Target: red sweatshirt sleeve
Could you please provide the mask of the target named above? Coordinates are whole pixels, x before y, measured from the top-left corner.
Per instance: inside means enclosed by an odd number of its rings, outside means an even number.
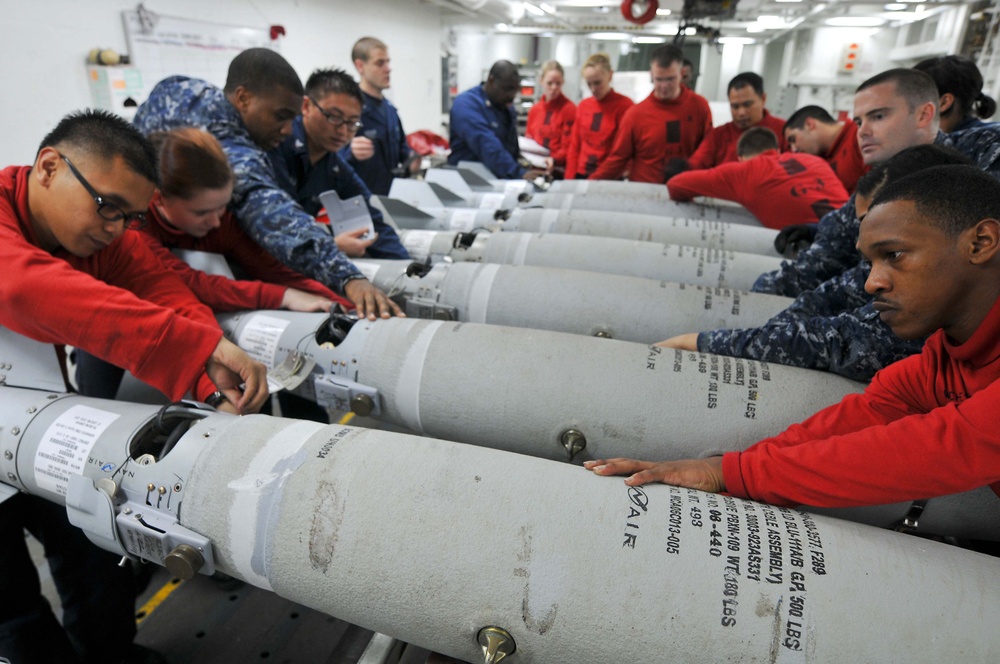
[[[995,425],[997,408],[1000,403],[1000,380],[963,401],[935,407],[931,385],[919,376],[929,374],[936,361],[936,350],[926,348],[923,354],[899,362],[878,373],[864,394],[850,396],[778,436],[762,441],[741,453],[725,454],[722,465],[727,489],[731,494],[777,504],[802,504],[825,507],[883,504],[962,492],[1000,481],[1000,433]]]
[[[255,242],[241,229],[237,220],[230,212],[223,217],[221,227],[214,232],[218,233],[219,253],[224,253],[244,269],[249,277],[266,283],[281,286],[281,294],[275,304],[262,305],[262,308],[278,308],[286,288],[293,288],[324,297],[345,305],[353,306],[347,299],[338,295],[322,284],[299,273],[286,266]]]
[[[670,198],[677,201],[688,201],[697,196],[709,196],[742,203],[744,194],[748,187],[748,171],[754,166],[752,161],[732,162],[709,169],[685,171],[671,178],[667,184]]]
[[[219,275],[212,275],[193,268],[172,253],[150,234],[140,233],[141,237],[150,249],[168,269],[178,275],[199,300],[216,312],[235,311],[253,309],[272,309],[280,307],[286,287],[254,281],[235,280]]]
[[[581,134],[580,133],[580,124],[575,121],[571,128],[567,142],[567,150],[565,170],[565,179],[570,180],[575,179],[578,172],[577,169],[580,153]]]
[[[720,132],[716,129],[709,128],[704,137],[696,150],[687,161],[692,169],[697,170],[710,168],[715,162],[715,154],[717,150],[717,145],[720,138]],[[708,119],[708,125],[712,124],[710,115]]]
[[[576,106],[567,99],[561,108],[556,129],[559,133],[559,139],[553,142],[554,144],[551,155],[556,166],[566,166],[568,151],[572,132],[576,116]]]

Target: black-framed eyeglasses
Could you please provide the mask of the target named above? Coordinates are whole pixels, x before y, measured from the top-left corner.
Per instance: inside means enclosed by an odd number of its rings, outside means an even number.
[[[308,96],[309,100],[333,127],[338,129],[346,125],[347,130],[354,134],[362,128],[362,122],[358,121],[350,121],[337,111],[329,111],[323,108],[312,96]]]
[[[108,221],[124,221],[125,229],[136,230],[142,229],[147,223],[146,214],[142,212],[127,213],[118,206],[104,199],[89,183],[66,156],[60,153],[59,156],[64,160],[75,177],[92,197],[97,205],[97,213],[104,219]]]

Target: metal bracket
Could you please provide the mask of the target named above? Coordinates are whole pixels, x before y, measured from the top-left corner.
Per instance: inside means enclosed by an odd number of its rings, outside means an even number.
[[[381,413],[381,401],[377,390],[373,388],[336,375],[327,374],[316,376],[313,383],[316,397],[316,401],[319,405],[342,411],[352,411],[359,415],[378,417]]]
[[[116,507],[117,487],[111,480],[102,479],[96,482],[82,475],[72,475],[69,480],[66,499],[66,507],[70,523],[82,529],[88,538],[101,548],[132,558],[145,560],[166,566],[175,574],[183,578],[191,578],[197,571],[211,576],[215,571],[211,542],[206,538],[180,525],[172,514],[159,511],[147,505],[131,502],[125,502]],[[187,565],[177,564],[177,560],[188,561]]]
[[[919,519],[928,502],[927,499],[913,501],[907,513],[892,528],[898,532],[902,532],[907,533],[916,531],[919,525]]]
[[[420,298],[410,298],[405,301],[405,312],[408,317],[423,319],[429,319],[451,321],[457,319],[457,310],[454,306],[443,305],[432,300]]]

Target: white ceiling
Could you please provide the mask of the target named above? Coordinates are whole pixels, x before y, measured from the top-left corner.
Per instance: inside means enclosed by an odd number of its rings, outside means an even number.
[[[760,42],[766,42],[793,28],[827,25],[829,19],[849,17],[878,20],[888,27],[925,18],[950,5],[973,4],[976,0],[902,0],[895,4],[855,0],[791,0],[686,0],[659,0],[660,12],[651,22],[641,25],[627,21],[623,16],[620,1],[592,0],[553,0],[526,2],[511,0],[423,0],[442,8],[446,24],[453,27],[477,27],[517,33],[571,33],[622,32],[636,36],[671,36],[677,33],[679,25],[695,23],[707,28],[687,39],[693,40],[715,36],[752,38]],[[635,0],[637,14],[643,8],[641,0]],[[699,9],[714,15],[706,16]],[[697,16],[690,16],[692,8]]]

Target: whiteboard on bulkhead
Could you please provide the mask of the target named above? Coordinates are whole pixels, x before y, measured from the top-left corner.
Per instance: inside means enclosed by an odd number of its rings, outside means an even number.
[[[183,75],[206,80],[219,87],[224,87],[230,61],[240,52],[251,47],[275,48],[276,43],[270,40],[270,26],[261,28],[219,24],[184,18],[165,16],[148,11],[140,6],[140,10],[125,10],[122,15],[132,66],[140,70],[142,77],[142,91],[137,103],[145,101],[153,87],[162,79],[175,75]]]

